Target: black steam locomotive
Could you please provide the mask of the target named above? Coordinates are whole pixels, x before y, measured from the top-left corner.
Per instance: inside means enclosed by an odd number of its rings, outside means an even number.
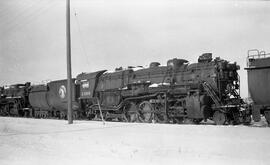
[[[197,63],[189,64],[187,60],[181,59],[173,59],[168,61],[166,66],[162,66],[157,62],[152,62],[148,68],[139,68],[129,67],[126,69],[118,68],[113,72],[108,72],[105,70],[89,73],[81,73],[73,80],[72,87],[74,118],[80,118],[114,120],[132,122],[140,122],[181,123],[187,119],[195,123],[199,123],[203,120],[211,119],[218,125],[227,124],[250,123],[250,112],[245,108],[242,100],[239,95],[239,77],[237,71],[240,67],[235,63],[229,63],[228,61],[218,58],[212,59],[212,54],[207,53],[200,56]],[[1,88],[0,114],[3,115],[31,116],[39,118],[48,118],[53,117],[62,118],[66,118],[67,114],[66,80],[52,81],[45,85],[31,85],[27,83],[23,85],[15,85],[8,88]]]

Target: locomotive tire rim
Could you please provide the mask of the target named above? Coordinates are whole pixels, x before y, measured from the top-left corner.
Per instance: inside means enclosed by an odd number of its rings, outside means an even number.
[[[144,102],[140,103],[139,108],[139,117],[140,121],[146,123],[150,123],[152,121],[153,115],[153,107],[149,101],[142,101]]]
[[[159,123],[167,123],[168,121],[168,117],[165,111],[165,106],[163,104],[159,104],[155,106],[155,110],[154,119]]]
[[[128,122],[134,122],[138,121],[138,108],[136,104],[137,103],[132,102],[128,102],[128,104],[127,102],[124,108],[124,111],[127,123]]]
[[[213,116],[213,119],[216,125],[224,125],[226,121],[226,117],[225,114],[219,111],[216,111]]]

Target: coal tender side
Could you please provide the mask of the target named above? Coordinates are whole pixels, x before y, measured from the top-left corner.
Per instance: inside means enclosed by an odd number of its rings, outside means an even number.
[[[29,100],[31,105],[34,110],[34,113],[35,117],[42,118],[49,118],[54,117],[63,119],[67,118],[67,80],[65,79],[63,80],[52,81],[47,84],[43,85],[38,85],[32,86],[32,88],[29,95]],[[75,79],[73,79],[72,82],[72,98],[73,112],[74,118],[78,118],[81,113],[77,110],[79,109],[77,100],[78,94],[78,87],[75,83]]]

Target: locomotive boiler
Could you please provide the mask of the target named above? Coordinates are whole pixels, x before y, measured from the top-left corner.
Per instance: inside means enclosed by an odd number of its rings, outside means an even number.
[[[189,64],[187,60],[181,59],[173,59],[168,61],[166,66],[161,66],[157,61],[150,64],[149,68],[143,68],[136,70],[130,66],[128,69],[117,68],[115,72],[107,72],[103,70],[96,72],[79,74],[76,79],[80,87],[80,97],[78,98],[80,107],[85,113],[89,119],[98,118],[102,116],[107,120],[117,119],[121,121],[138,122],[174,122],[181,123],[184,119],[189,119],[195,123],[199,123],[204,119],[211,119],[217,124],[250,122],[250,115],[242,106],[243,102],[239,95],[239,77],[237,73],[239,66],[235,63],[229,63],[228,61],[218,58],[212,59],[212,54],[207,53],[200,56],[197,63]]]

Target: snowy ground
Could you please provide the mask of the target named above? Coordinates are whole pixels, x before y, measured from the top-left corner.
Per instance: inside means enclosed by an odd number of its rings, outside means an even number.
[[[75,121],[73,125],[68,125],[66,120],[50,120],[0,117],[0,165],[41,165],[56,164],[60,165],[99,164],[115,164],[119,165],[146,164],[193,164],[246,164],[270,164],[270,127],[225,126],[203,125],[183,125],[161,124],[124,123],[114,122],[107,122],[104,126],[102,122],[90,121]]]

